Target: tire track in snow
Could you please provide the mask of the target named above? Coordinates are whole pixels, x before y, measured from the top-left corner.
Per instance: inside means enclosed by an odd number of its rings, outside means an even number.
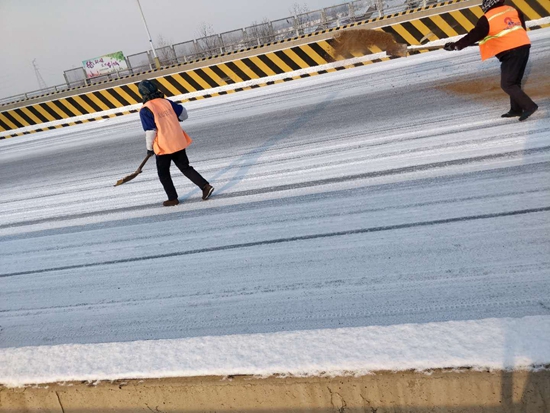
[[[480,163],[502,159],[522,158],[528,155],[540,154],[550,152],[550,146],[535,148],[507,152],[452,160],[404,167],[329,178],[268,187],[251,190],[217,194],[216,198],[222,199],[265,194],[297,189],[333,184],[358,180],[384,177],[400,175],[408,173],[416,173],[456,166],[461,166]],[[0,229],[19,227],[39,224],[49,222],[56,222],[109,214],[136,211],[141,211],[145,209],[158,209],[158,202],[149,204],[127,207],[107,209],[79,214],[72,214],[68,215],[16,222],[0,225]],[[186,200],[186,203],[202,202],[197,199]],[[83,201],[76,201],[80,203]]]
[[[483,273],[482,268],[476,266],[468,269],[467,273],[459,277],[455,274],[443,273],[426,277],[413,274],[397,280],[388,280],[384,276],[384,284],[379,283],[371,277],[334,279],[318,281],[310,283],[298,282],[293,283],[285,281],[276,284],[247,286],[237,289],[220,287],[220,290],[210,290],[206,291],[198,290],[171,292],[165,294],[145,295],[139,296],[139,301],[134,298],[119,298],[102,301],[87,301],[75,304],[55,305],[40,307],[35,307],[30,303],[21,303],[21,307],[0,310],[0,313],[9,313],[11,317],[25,316],[29,312],[43,312],[84,309],[88,307],[93,307],[97,309],[112,306],[126,305],[131,306],[156,301],[166,304],[170,300],[190,302],[194,300],[216,300],[240,296],[249,296],[287,292],[297,293],[301,292],[326,293],[332,286],[341,290],[353,291],[360,295],[373,296],[368,299],[379,296],[399,295],[406,291],[408,296],[413,292],[423,292],[427,289],[437,289],[452,280],[460,280],[465,288],[475,290],[485,291],[494,284],[494,273],[503,273],[507,275],[506,280],[499,283],[498,289],[510,291],[519,288],[536,289],[532,292],[543,294],[539,287],[525,286],[525,274],[536,272],[537,276],[529,278],[529,282],[537,279],[548,284],[550,280],[542,274],[545,269],[550,268],[550,262],[542,262],[536,265],[524,265],[512,268],[492,266],[484,269],[489,273]],[[496,297],[491,291],[476,296],[479,303],[486,303],[496,298],[503,300],[500,296]],[[532,298],[529,302],[538,302],[540,298]]]
[[[231,250],[291,242],[304,241],[323,238],[329,238],[353,235],[413,228],[455,223],[461,222],[505,217],[545,212],[550,212],[550,206],[546,207],[488,214],[460,217],[429,221],[360,229],[348,231],[326,233],[303,236],[299,236],[237,244],[183,251],[166,254],[162,254],[118,260],[86,264],[67,266],[37,270],[0,274],[0,278],[12,277],[26,275],[93,267],[143,261],[214,252]]]

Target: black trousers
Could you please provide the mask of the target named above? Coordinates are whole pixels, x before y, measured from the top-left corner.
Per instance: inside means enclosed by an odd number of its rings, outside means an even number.
[[[162,155],[157,155],[156,160],[158,176],[168,197],[168,200],[174,200],[178,198],[178,195],[173,183],[170,172],[170,167],[172,161],[185,176],[201,189],[209,183],[190,165],[185,149],[183,150],[172,154]]]
[[[510,96],[511,112],[521,113],[525,110],[533,110],[537,106],[531,99],[521,88],[521,84],[529,57],[530,50],[530,46],[522,46],[506,52],[499,56],[501,63],[501,88]]]

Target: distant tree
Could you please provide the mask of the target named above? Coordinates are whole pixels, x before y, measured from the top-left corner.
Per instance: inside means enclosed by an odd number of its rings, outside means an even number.
[[[204,57],[220,54],[221,53],[222,45],[219,37],[211,24],[204,22],[202,22],[198,30],[198,36],[197,43],[198,51],[203,54]]]
[[[158,57],[162,65],[168,65],[177,62],[176,56],[174,51],[172,47],[173,42],[169,39],[164,38],[160,33],[157,38],[156,45],[156,49]]]
[[[157,37],[157,41],[155,42],[157,46],[156,47],[160,49],[161,48],[172,45],[172,43],[171,39],[167,39],[161,34],[160,33]]]
[[[210,23],[202,22],[199,27],[198,32],[198,37],[208,37],[216,34],[216,32],[213,27]]]
[[[270,20],[265,16],[261,22],[252,21],[252,26],[247,28],[247,36],[249,40],[249,46],[256,46],[261,44],[272,43],[275,39],[275,34]]]
[[[293,26],[297,34],[302,34],[304,29],[308,24],[310,20],[310,9],[306,3],[301,4],[297,2],[295,2],[288,11],[294,18],[294,22]]]
[[[298,16],[302,14],[308,13],[311,11],[306,3],[299,4],[298,2],[293,3],[293,4],[289,10],[289,13],[293,16]]]

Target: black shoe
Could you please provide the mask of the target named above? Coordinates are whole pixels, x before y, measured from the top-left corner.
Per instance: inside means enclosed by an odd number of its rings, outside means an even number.
[[[207,200],[210,196],[215,188],[210,185],[211,184],[206,184],[202,190],[203,193],[202,198],[203,200]]]
[[[515,112],[511,110],[510,111],[506,113],[501,115],[502,118],[508,118],[519,117],[523,114],[520,112]]]
[[[523,121],[530,117],[533,114],[538,110],[538,106],[536,106],[532,109],[523,111],[522,115],[520,116],[519,121]]]
[[[177,199],[173,200],[168,200],[163,202],[163,206],[167,207],[174,206],[178,205],[179,204],[179,200]]]

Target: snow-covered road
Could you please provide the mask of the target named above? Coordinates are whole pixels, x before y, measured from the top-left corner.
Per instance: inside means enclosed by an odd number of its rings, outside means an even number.
[[[100,343],[461,320],[550,315],[550,76],[550,30],[531,33],[533,45],[526,88],[542,109],[526,122],[499,118],[508,108],[507,98],[500,90],[498,61],[481,63],[476,49],[459,52],[434,52],[186,104],[190,117],[184,126],[195,142],[188,151],[193,166],[217,188],[211,200],[202,202],[199,193],[173,166],[172,173],[182,203],[176,208],[162,208],[164,194],[152,160],[138,178],[122,186],[112,187],[117,180],[134,171],[145,155],[144,137],[136,115],[0,141],[0,344],[1,348],[79,343]]]

